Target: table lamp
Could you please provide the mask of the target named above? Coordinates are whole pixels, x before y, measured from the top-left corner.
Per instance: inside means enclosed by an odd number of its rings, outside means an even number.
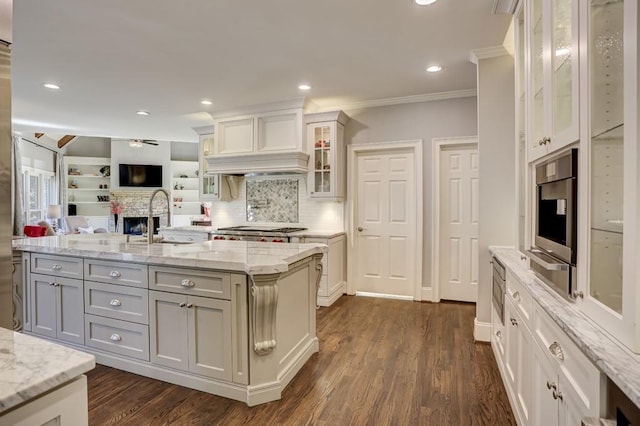
[[[55,232],[57,232],[58,227],[59,223],[58,222],[59,220],[62,216],[62,212],[61,205],[57,204],[51,204],[48,206],[47,213],[47,217],[51,220],[51,224],[54,231]]]

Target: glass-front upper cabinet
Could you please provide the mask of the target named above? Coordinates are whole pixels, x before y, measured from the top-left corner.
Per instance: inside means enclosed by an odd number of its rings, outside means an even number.
[[[213,155],[214,151],[214,130],[213,126],[204,126],[195,130],[199,133],[199,200],[213,200],[218,199],[219,191],[218,187],[219,179],[219,175],[213,175],[208,172],[208,166],[207,157]]]
[[[527,161],[526,124],[526,85],[525,62],[525,14],[526,8],[521,6],[517,12],[515,21],[517,54],[515,59],[516,71],[516,77],[517,127],[516,144],[517,160],[518,230],[518,248],[523,252],[530,246],[526,240],[526,233],[527,183]]]
[[[309,165],[308,184],[311,198],[318,200],[339,200],[344,198],[346,182],[346,152],[344,142],[344,126],[348,117],[341,111],[311,114],[305,115],[308,149],[310,154]]]
[[[531,106],[530,110],[531,130],[529,161],[532,161],[577,141],[579,137],[579,66],[578,43],[578,0],[534,0],[529,3],[529,58],[531,82]]]
[[[638,183],[638,119],[625,123],[625,116],[638,118],[638,5],[636,0],[589,0],[584,2],[581,24],[581,36],[587,46],[582,55],[583,82],[580,90],[588,95],[587,107],[583,108],[582,115],[585,119],[582,145],[586,160],[585,189],[581,192],[588,201],[588,213],[585,218],[588,228],[587,252],[582,258],[588,259],[583,270],[588,283],[584,296],[583,310],[599,324],[636,352],[640,352],[639,296],[638,275],[638,214],[639,203],[637,191]]]

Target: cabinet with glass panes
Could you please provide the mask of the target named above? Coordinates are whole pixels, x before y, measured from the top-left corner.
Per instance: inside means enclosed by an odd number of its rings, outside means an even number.
[[[346,174],[346,148],[344,142],[344,126],[349,118],[341,111],[318,113],[305,115],[308,153],[310,153],[308,180],[308,186],[311,198],[318,200],[341,200],[345,198]]]

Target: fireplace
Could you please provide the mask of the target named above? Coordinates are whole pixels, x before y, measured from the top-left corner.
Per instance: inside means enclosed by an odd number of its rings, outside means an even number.
[[[140,235],[146,235],[147,231],[147,225],[148,217],[125,217],[123,224],[123,234]],[[154,234],[158,234],[159,222],[159,216],[153,216],[153,224]]]

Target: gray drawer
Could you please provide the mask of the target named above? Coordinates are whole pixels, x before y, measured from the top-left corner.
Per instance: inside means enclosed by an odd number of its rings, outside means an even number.
[[[149,333],[148,326],[134,323],[86,314],[85,317],[85,344],[90,347],[147,361],[149,361]]]
[[[65,277],[81,279],[83,278],[83,259],[74,257],[38,254],[34,252],[31,256],[31,273],[37,273]]]
[[[144,289],[89,281],[85,281],[84,291],[85,313],[144,324],[148,324],[148,290]]]
[[[84,265],[85,275],[85,279],[89,280],[144,288],[148,288],[148,280],[147,265],[89,259],[85,259]]]
[[[189,269],[149,266],[149,288],[155,290],[217,298],[221,299],[230,300],[230,274],[228,273]]]

